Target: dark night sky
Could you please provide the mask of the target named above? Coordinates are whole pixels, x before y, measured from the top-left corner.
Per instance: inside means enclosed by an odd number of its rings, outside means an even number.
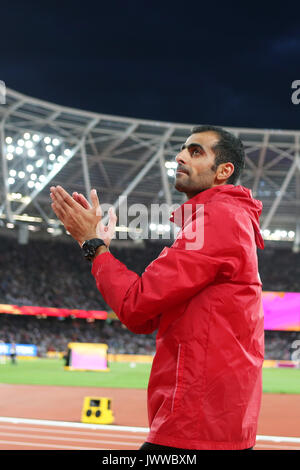
[[[0,77],[8,87],[32,96],[65,105],[102,113],[195,124],[208,123],[217,125],[265,128],[298,129],[300,124],[300,106],[291,103],[291,82],[300,78],[300,6],[295,3],[280,2],[280,6],[267,2],[239,2],[209,2],[129,1],[39,2],[11,0],[1,4],[0,43]]]

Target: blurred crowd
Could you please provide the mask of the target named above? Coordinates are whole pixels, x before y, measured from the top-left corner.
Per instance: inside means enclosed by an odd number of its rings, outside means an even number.
[[[44,241],[40,240],[31,241],[25,245],[19,245],[15,239],[0,236],[0,304],[9,304],[92,310],[110,310],[96,287],[91,271],[91,265],[84,258],[79,247],[75,242],[67,243],[56,239]],[[66,351],[68,342],[72,341],[91,342],[104,342],[108,344],[110,353],[155,354],[155,335],[136,335],[130,332],[118,321],[101,321],[89,322],[77,319],[59,319],[55,318],[39,319],[32,317],[15,317],[10,315],[0,314],[0,341],[37,344],[41,356],[45,355],[49,350]],[[290,250],[276,250],[266,247],[265,251],[258,250],[259,269],[264,291],[300,292],[300,253],[294,253]],[[127,248],[111,246],[111,252],[130,269],[140,275],[149,263],[157,257],[166,244],[148,242],[145,247]],[[266,332],[266,358],[279,359],[290,359],[292,352],[291,345],[299,333],[287,332]]]
[[[267,247],[263,250],[258,250],[259,271],[263,286],[263,291],[273,291],[300,292],[300,253],[295,253],[290,249],[272,249]]]
[[[155,353],[155,334],[149,335],[137,335],[131,332],[117,320],[97,320],[93,321],[84,319],[58,318],[39,318],[31,316],[19,316],[0,314],[0,342],[9,343],[14,342],[18,344],[35,344],[38,348],[38,356],[45,357],[49,351],[67,352],[68,342],[104,343],[108,345],[108,352],[112,354],[129,354],[152,355]]]
[[[38,356],[45,357],[49,351],[67,352],[68,342],[104,343],[108,345],[108,352],[112,354],[128,354],[155,355],[155,333],[148,335],[137,335],[129,331],[117,320],[97,320],[93,321],[84,319],[58,318],[39,318],[31,316],[20,316],[0,314],[0,343],[36,344],[38,348]],[[292,360],[300,360],[300,332],[265,331],[265,359]]]
[[[276,360],[295,360],[300,361],[300,332],[292,331],[265,331],[265,359]]]

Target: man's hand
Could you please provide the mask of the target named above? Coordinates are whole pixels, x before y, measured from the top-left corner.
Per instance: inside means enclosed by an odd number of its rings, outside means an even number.
[[[109,211],[109,221],[107,227],[101,222],[102,216],[102,212],[96,190],[91,190],[91,197],[92,205],[90,205],[83,195],[79,195],[73,192],[73,198],[60,186],[50,188],[50,195],[53,202],[51,206],[57,216],[71,235],[81,246],[85,240],[96,238],[101,238],[108,247],[114,235],[117,219],[113,207]]]

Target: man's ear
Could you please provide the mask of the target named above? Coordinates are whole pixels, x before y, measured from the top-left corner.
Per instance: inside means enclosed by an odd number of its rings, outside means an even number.
[[[224,181],[230,178],[230,177],[234,172],[234,167],[233,163],[229,162],[227,162],[219,165],[217,170],[217,174],[216,176],[219,181]]]

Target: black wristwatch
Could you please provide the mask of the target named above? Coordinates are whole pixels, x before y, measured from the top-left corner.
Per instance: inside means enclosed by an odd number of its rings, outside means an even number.
[[[97,248],[101,246],[106,246],[106,245],[102,239],[98,238],[94,238],[94,239],[87,240],[83,243],[82,248],[84,256],[88,261],[92,261],[96,253]]]

